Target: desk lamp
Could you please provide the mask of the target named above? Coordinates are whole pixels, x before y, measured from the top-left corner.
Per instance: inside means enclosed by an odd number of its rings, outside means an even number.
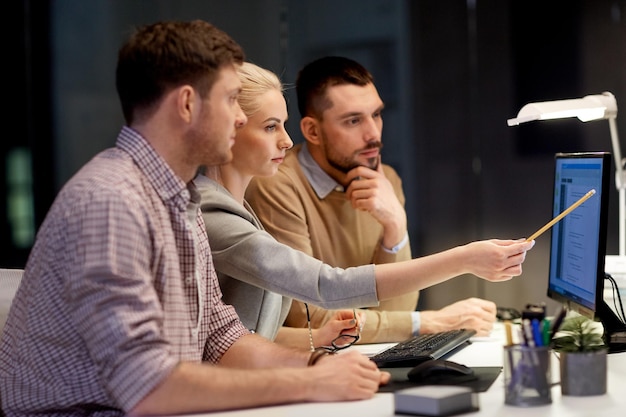
[[[506,123],[510,126],[537,120],[558,119],[576,117],[583,122],[595,120],[608,119],[616,170],[615,181],[619,196],[619,256],[626,256],[626,173],[624,169],[626,159],[622,160],[616,124],[617,106],[614,95],[609,92],[595,95],[588,95],[582,98],[530,103],[522,107],[516,118],[508,119]]]

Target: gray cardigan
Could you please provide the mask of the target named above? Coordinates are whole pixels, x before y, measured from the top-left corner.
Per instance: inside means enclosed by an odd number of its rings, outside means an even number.
[[[225,302],[234,306],[240,318],[246,327],[267,338],[273,340],[286,317],[293,298],[329,309],[374,306],[378,304],[373,264],[345,269],[331,267],[314,258],[280,243],[265,231],[249,206],[240,205],[223,186],[205,176],[199,176],[194,180],[202,196],[201,209],[207,232],[214,262]]]

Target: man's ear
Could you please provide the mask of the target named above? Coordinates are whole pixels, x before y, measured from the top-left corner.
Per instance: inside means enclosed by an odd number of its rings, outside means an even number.
[[[310,116],[304,116],[300,122],[300,126],[302,134],[307,141],[313,144],[318,145],[321,143],[320,128],[318,120]]]
[[[179,116],[184,122],[188,124],[192,122],[194,116],[194,112],[195,108],[198,104],[199,95],[197,93],[192,87],[188,85],[183,86],[178,88],[176,99],[177,112]]]

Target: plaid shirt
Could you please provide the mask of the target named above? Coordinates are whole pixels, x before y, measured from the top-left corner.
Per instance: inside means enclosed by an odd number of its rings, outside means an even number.
[[[222,303],[203,221],[198,211],[199,197],[192,182],[187,187],[142,137],[129,128],[123,128],[118,137],[116,147],[102,152],[80,170],[59,194],[39,232],[0,342],[0,395],[4,412],[9,416],[41,414],[51,415],[104,416],[122,415],[133,407],[170,373],[179,361],[216,363],[235,340],[247,332],[232,308]]]

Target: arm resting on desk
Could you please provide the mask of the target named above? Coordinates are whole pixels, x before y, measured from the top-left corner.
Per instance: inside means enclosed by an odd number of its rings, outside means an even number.
[[[222,410],[308,401],[338,401],[370,398],[375,394],[380,383],[388,381],[388,374],[381,373],[371,361],[357,352],[348,352],[344,354],[324,357],[313,367],[305,367],[310,355],[309,351],[284,348],[256,335],[246,335],[233,344],[223,357],[219,365],[181,362],[166,379],[162,382],[132,410],[131,415],[178,414]]]

